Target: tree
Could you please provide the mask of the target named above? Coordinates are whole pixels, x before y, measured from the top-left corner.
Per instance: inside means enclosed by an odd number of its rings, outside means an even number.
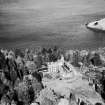
[[[15,49],[14,53],[15,51],[15,57],[17,58],[19,56],[23,58],[24,56],[24,54],[21,49]]]
[[[2,97],[2,96],[8,92],[9,88],[9,87],[5,85],[1,82],[0,83],[0,101]]]
[[[35,72],[32,73],[32,74],[34,78],[35,78],[39,81],[37,82],[41,82],[43,77],[43,73]]]
[[[40,90],[40,93],[39,97],[35,100],[41,104],[39,105],[55,105],[57,102],[57,96],[53,94],[55,93],[49,88],[47,88],[43,89],[41,92]]]
[[[64,55],[65,62],[66,61],[70,61],[70,55],[67,51]]]
[[[56,105],[53,103],[54,102],[49,99],[45,98],[44,101],[39,105]]]
[[[22,82],[19,83],[17,87],[15,87],[16,90],[18,94],[19,101],[23,101],[23,103],[28,104],[29,104],[36,99],[39,93],[42,89],[42,84],[41,83],[37,81],[38,80],[31,75],[28,75],[29,76],[25,76]],[[30,77],[31,76],[31,79]]]
[[[25,78],[22,82],[19,83],[17,87],[15,87],[15,88],[17,92],[19,101],[21,101],[27,105],[27,104],[31,103],[34,99],[34,91],[32,87],[31,82],[27,79],[29,78]]]
[[[76,98],[74,93],[70,93],[69,99],[69,103],[72,105],[76,105]]]
[[[101,105],[103,104],[98,102],[96,103],[94,104],[96,105]]]
[[[91,61],[94,66],[100,66],[102,63],[100,57],[101,56],[97,53],[95,53],[93,59],[92,57]]]
[[[37,78],[33,78],[31,81],[32,87],[34,91],[34,99],[35,101],[38,96],[40,92],[43,88],[43,86],[42,82],[37,81]]]
[[[22,101],[27,104],[30,102],[28,91],[28,86],[25,82],[21,82],[21,84],[20,82],[16,88],[17,94],[18,92],[18,97],[19,101]]]
[[[79,51],[78,50],[74,52],[73,57],[73,65],[75,66],[79,66],[78,61],[79,63]]]
[[[0,51],[0,69],[4,69],[6,65],[6,62],[4,54]]]
[[[35,62],[36,66],[36,68],[41,68],[41,67],[43,63],[43,59],[41,55],[37,55],[37,56],[34,62]]]

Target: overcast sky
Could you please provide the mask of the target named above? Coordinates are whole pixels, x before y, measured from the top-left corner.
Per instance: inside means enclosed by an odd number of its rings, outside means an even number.
[[[82,12],[86,11],[90,11],[90,10],[92,11],[97,10],[95,11],[100,11],[101,9],[101,11],[105,9],[105,0],[0,0],[0,4],[3,6],[5,7],[3,8],[36,8],[40,9],[43,8],[41,9],[46,8],[56,8],[54,9],[61,8],[66,8],[64,7],[72,9],[73,12],[78,11],[76,10],[80,11],[84,11]],[[4,5],[5,3],[6,5],[6,6]]]
[[[91,16],[96,16],[95,18],[97,18],[97,16],[103,15],[105,15],[102,13],[105,13],[105,0],[0,0],[0,41],[4,42],[4,40],[7,44],[8,45],[7,41],[12,42],[19,41],[25,39],[30,41],[31,39],[32,41],[34,40],[38,42],[42,43],[42,40],[46,41],[44,43],[50,39],[55,41],[57,36],[60,41],[68,42],[72,40],[74,38],[79,40],[79,38],[77,38],[77,34],[78,35],[83,38],[84,38],[85,36],[87,41],[87,29],[85,29],[84,25],[88,20],[91,21],[91,18],[89,17],[85,18],[84,16],[86,15]],[[54,34],[54,35],[49,35],[53,33]],[[84,32],[86,32],[85,34],[84,36]],[[20,39],[16,39],[16,38],[20,38]],[[87,42],[86,41],[82,40],[85,42]],[[66,41],[65,41],[65,37],[66,39]],[[83,25],[82,27],[80,26]],[[92,36],[91,34],[90,37]],[[31,34],[31,38],[30,36]],[[70,36],[71,34],[71,38]]]

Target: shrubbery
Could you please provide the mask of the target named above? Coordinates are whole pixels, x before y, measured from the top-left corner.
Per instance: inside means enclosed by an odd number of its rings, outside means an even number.
[[[40,103],[40,105],[56,105],[57,101],[57,96],[55,95],[54,94],[52,90],[48,88],[43,89],[41,92],[40,90],[40,94],[36,101]]]
[[[35,100],[39,94],[40,91],[42,90],[43,86],[40,81],[39,83],[35,77],[34,79],[34,77],[30,79],[31,78],[25,77],[23,81],[19,83],[17,87],[15,88],[18,94],[18,96],[19,100],[25,102],[23,103],[28,104]]]
[[[46,74],[45,73],[44,78],[51,79],[52,79],[52,76],[50,74]]]

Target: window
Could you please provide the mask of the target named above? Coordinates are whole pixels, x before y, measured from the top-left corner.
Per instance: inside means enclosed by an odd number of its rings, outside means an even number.
[[[95,22],[94,25],[98,25],[98,22]]]

